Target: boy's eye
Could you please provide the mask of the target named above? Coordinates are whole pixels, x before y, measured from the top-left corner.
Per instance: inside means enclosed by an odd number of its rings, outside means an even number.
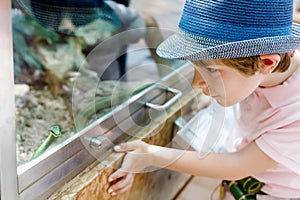
[[[215,68],[206,67],[205,69],[209,72],[211,72],[212,73],[217,71],[217,69]]]

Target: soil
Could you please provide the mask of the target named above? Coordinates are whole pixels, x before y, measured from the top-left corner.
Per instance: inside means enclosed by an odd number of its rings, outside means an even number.
[[[59,125],[62,129],[62,133],[61,137],[57,138],[53,144],[54,145],[63,141],[74,134],[74,122],[71,114],[62,97],[54,97],[46,87],[41,90],[37,90],[26,85],[18,85],[16,91],[15,99],[16,107],[16,121],[17,157],[17,161],[19,165],[24,163],[30,160],[32,156],[35,151],[43,142],[49,135],[48,131],[52,125]]]
[[[71,103],[71,99],[60,97],[62,96],[53,96],[48,87],[46,86],[41,89],[36,89],[25,84],[15,85],[16,122],[16,139],[17,159],[18,165],[20,165],[30,161],[33,154],[49,135],[48,130],[54,125],[59,125],[62,130],[62,135],[54,140],[52,144],[48,149],[56,145],[61,143],[76,133],[73,114],[77,115],[79,111],[86,108],[90,103],[88,100],[95,97],[99,98],[107,96],[115,96],[111,93],[121,94],[122,93],[129,94],[128,99],[133,91],[142,85],[146,84],[146,82],[140,81],[123,82],[120,85],[120,82],[111,80],[99,82],[96,91],[85,91],[80,88],[73,89],[73,95],[77,94],[80,98],[79,99],[73,98]],[[110,107],[99,110],[95,115],[93,114],[86,120],[86,126],[91,123],[104,114],[110,112]],[[82,81],[84,83],[93,82],[92,76],[86,77],[81,75]]]

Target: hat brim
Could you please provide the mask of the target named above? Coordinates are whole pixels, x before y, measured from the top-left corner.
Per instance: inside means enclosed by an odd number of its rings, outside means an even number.
[[[288,36],[267,37],[245,40],[233,42],[221,41],[197,36],[187,33],[180,29],[177,33],[171,36],[162,43],[161,43],[157,49],[157,54],[164,58],[172,59],[195,60],[210,60],[224,58],[231,58],[246,57],[265,54],[278,53],[284,53],[293,51],[300,47],[300,25],[293,22],[292,29],[292,34]]]

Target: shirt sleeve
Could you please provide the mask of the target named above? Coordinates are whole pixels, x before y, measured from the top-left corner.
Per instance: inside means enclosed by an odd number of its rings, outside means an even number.
[[[300,175],[300,119],[298,121],[277,129],[266,132],[256,139],[256,143],[262,151],[274,160],[282,165]]]

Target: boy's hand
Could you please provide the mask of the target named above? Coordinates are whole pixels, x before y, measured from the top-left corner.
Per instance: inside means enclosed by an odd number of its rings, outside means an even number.
[[[110,177],[113,175],[117,176],[120,178],[116,180],[113,180],[109,178],[109,182],[115,182],[109,187],[108,191],[112,196],[125,192],[131,188],[133,183],[134,178],[134,174],[133,173],[125,172],[119,172],[117,171],[110,176]]]
[[[133,183],[135,173],[139,173],[143,171],[147,167],[151,165],[152,161],[150,152],[148,150],[149,145],[144,142],[140,141],[134,141],[132,142],[124,143],[120,145],[115,146],[114,149],[117,152],[125,152],[127,153],[120,168],[110,175],[108,179],[109,182],[117,182],[112,184],[108,191],[111,195],[115,195],[126,191],[130,189]]]

